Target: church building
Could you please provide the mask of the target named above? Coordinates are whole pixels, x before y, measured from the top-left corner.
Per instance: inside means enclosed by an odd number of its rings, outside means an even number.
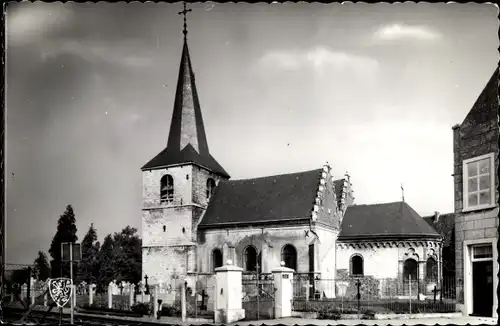
[[[356,276],[369,275],[382,278],[431,278],[438,282],[441,271],[441,236],[404,201],[373,205],[355,205],[351,178],[347,173],[342,177],[335,177],[329,164],[307,171],[232,181],[229,174],[210,153],[186,37],[185,36],[181,57],[171,125],[166,147],[142,167],[143,183],[142,233],[143,245],[143,277],[147,274],[150,284],[169,283],[171,279],[186,277],[188,273],[211,273],[229,259],[248,272],[269,273],[283,262],[298,273],[314,274],[323,279],[334,279],[341,272]],[[329,297],[335,296],[334,289],[332,293],[324,293]]]

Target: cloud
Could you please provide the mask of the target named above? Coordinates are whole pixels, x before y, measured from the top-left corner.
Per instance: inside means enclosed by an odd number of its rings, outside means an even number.
[[[40,54],[43,61],[56,57],[62,54],[69,54],[76,55],[87,61],[92,62],[99,60],[112,64],[124,65],[132,67],[141,67],[150,66],[152,63],[152,58],[148,56],[144,55],[143,56],[131,53],[134,46],[127,47],[125,46],[115,46],[111,45],[107,42],[92,41],[88,40],[84,41],[68,40],[57,40],[42,47],[41,53]]]
[[[272,68],[286,70],[296,70],[305,67],[311,67],[321,73],[325,68],[346,69],[352,69],[360,71],[372,71],[378,68],[378,61],[369,57],[361,56],[339,51],[332,51],[324,47],[319,46],[307,51],[271,51],[265,54],[260,60],[260,64],[268,68]]]
[[[373,34],[374,39],[378,40],[389,41],[403,39],[433,40],[437,39],[441,37],[441,35],[431,30],[427,27],[423,26],[414,26],[402,24],[394,24],[390,25],[382,26]]]
[[[8,12],[6,24],[7,45],[22,45],[42,41],[47,34],[53,33],[57,30],[63,30],[71,23],[73,16],[73,12],[70,6],[65,6],[61,4],[29,3],[15,5]]]

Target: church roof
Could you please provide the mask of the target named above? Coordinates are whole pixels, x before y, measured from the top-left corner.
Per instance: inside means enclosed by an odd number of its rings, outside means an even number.
[[[368,205],[354,205],[348,207],[342,222],[341,231],[338,238],[339,241],[373,239],[389,239],[402,237],[423,238],[439,238],[440,236],[422,217],[405,202],[395,202],[391,203]]]
[[[219,175],[229,178],[228,174],[216,160],[210,155],[196,86],[194,73],[192,67],[186,40],[184,42],[180,65],[172,118],[168,140],[167,147],[142,167],[142,170],[146,170],[187,163],[193,163],[204,167]]]
[[[256,224],[273,222],[310,219],[320,180],[323,169],[318,169],[310,171],[241,180],[220,181],[205,214],[200,223],[199,228],[229,225]]]

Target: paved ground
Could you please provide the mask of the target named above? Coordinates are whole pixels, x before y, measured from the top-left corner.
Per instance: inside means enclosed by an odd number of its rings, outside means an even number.
[[[438,324],[443,325],[451,324],[456,325],[497,325],[497,318],[467,317],[457,317],[455,318],[432,318],[410,319],[378,320],[341,320],[337,321],[329,320],[305,319],[299,318],[289,318],[269,320],[263,320],[234,323],[230,325],[239,325],[243,326],[248,325],[276,325],[280,324],[291,325],[360,325],[358,324],[370,325],[434,325]]]

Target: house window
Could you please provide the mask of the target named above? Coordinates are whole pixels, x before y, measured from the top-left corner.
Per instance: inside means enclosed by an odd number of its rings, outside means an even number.
[[[160,199],[161,203],[166,203],[171,202],[173,201],[174,193],[173,182],[173,178],[172,176],[167,174],[162,177],[161,180]]]
[[[285,262],[285,267],[293,269],[295,272],[297,269],[297,252],[293,245],[287,244],[282,248],[281,255],[281,261]]]
[[[356,254],[351,257],[350,265],[351,269],[351,275],[354,276],[362,276],[364,275],[364,271],[363,260],[362,256],[358,254]]]
[[[215,190],[216,184],[214,180],[214,179],[209,178],[207,181],[206,194],[206,198],[209,199],[210,199],[213,194],[214,190]]]
[[[257,252],[256,248],[252,246],[249,246],[244,249],[243,254],[243,267],[245,271],[249,271],[256,272],[257,270]]]
[[[494,176],[494,158],[493,153],[485,155],[463,161],[463,180],[464,196],[463,201],[465,210],[481,209],[493,205],[495,197]]]
[[[213,267],[214,269],[219,267],[223,266],[223,258],[222,251],[219,249],[214,249],[212,253],[212,257]]]
[[[438,278],[438,274],[437,263],[435,259],[431,257],[427,259],[426,266],[426,277],[428,281],[432,282],[436,282]]]
[[[492,246],[490,245],[477,245],[473,247],[473,259],[476,260],[489,259],[493,258],[493,253]]]

